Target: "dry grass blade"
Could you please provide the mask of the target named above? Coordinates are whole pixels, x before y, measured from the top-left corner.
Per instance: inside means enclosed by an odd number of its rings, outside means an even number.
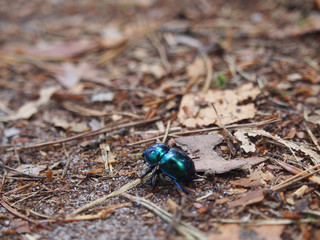
[[[124,192],[123,196],[137,203],[142,205],[155,213],[163,219],[169,223],[173,223],[173,215],[167,212],[155,204],[143,198],[133,196],[129,194],[125,193]],[[175,224],[174,225],[174,226],[179,233],[183,235],[186,239],[199,239],[203,240],[208,239],[208,238],[205,233],[204,233],[195,227],[185,222],[181,221]]]

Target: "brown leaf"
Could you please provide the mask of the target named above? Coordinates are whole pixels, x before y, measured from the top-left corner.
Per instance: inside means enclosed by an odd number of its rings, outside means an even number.
[[[211,90],[206,93],[192,93],[184,95],[181,102],[178,117],[181,123],[187,127],[206,126],[218,122],[218,117],[212,105],[213,104],[220,116],[221,124],[225,125],[245,119],[249,119],[255,117],[256,109],[253,103],[251,103],[240,105],[241,102],[250,98],[254,99],[261,93],[258,87],[254,87],[252,83],[247,83],[236,89],[218,90]],[[184,112],[187,106],[188,112]],[[190,116],[191,111],[194,116]]]
[[[232,208],[234,207],[241,206],[245,206],[260,202],[264,199],[264,189],[258,189],[256,190],[250,191],[246,193],[242,194],[240,194],[239,198],[228,203],[228,206]]]
[[[227,161],[222,157],[217,154],[213,149],[216,145],[222,142],[223,138],[221,135],[215,134],[211,135],[204,135],[192,136],[176,138],[175,140],[177,144],[188,149],[191,153],[190,155],[194,162],[196,170],[200,172],[210,171],[214,173],[224,173],[236,169],[244,167],[245,168],[262,162],[266,160],[265,158],[258,157],[235,159]]]

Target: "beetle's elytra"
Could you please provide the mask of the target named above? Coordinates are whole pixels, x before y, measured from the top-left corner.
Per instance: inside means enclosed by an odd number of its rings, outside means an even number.
[[[145,150],[142,155],[146,161],[150,166],[149,170],[144,175],[144,176],[150,172],[156,167],[158,166],[158,170],[155,171],[152,177],[150,182],[154,184],[154,178],[160,171],[164,173],[173,179],[175,183],[179,188],[185,192],[188,192],[182,188],[179,182],[183,182],[186,183],[191,182],[195,173],[195,167],[193,162],[186,154],[179,150],[174,148],[170,148],[167,144],[155,144]]]

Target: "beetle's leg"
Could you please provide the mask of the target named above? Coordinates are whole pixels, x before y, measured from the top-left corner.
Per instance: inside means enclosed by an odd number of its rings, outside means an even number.
[[[152,167],[148,167],[150,168],[139,178],[142,180],[144,179],[146,175],[147,175],[151,172],[153,172],[151,171],[155,168],[151,166]]]
[[[157,181],[157,177],[160,171],[158,167],[158,166],[154,168],[151,178],[149,182],[153,188],[154,187],[155,187]]]
[[[185,189],[175,180],[174,181],[174,182],[178,188],[186,194],[188,195],[190,193]]]

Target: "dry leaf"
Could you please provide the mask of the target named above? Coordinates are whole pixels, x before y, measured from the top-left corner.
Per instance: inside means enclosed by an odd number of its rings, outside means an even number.
[[[219,240],[241,240],[246,239],[267,240],[278,240],[282,239],[281,235],[284,229],[285,225],[273,225],[251,226],[243,226],[239,224],[222,224],[224,225],[219,225],[215,232],[209,235],[210,239]]]
[[[16,168],[16,170],[22,173],[28,174],[36,176],[39,176],[41,171],[43,171],[48,167],[45,165],[27,164],[22,164]],[[20,173],[12,172],[7,175],[11,176],[15,176]]]
[[[234,136],[242,143],[240,147],[247,153],[251,152],[255,152],[256,150],[255,144],[251,142],[245,134],[247,132],[244,130],[239,130],[234,133]]]
[[[47,103],[50,99],[53,93],[59,89],[58,87],[48,87],[46,88],[42,88],[40,91],[40,96],[38,100],[25,103],[17,112],[9,116],[0,118],[0,121],[8,121],[20,119],[27,119],[29,118],[38,111],[41,106]]]
[[[89,65],[85,63],[82,62],[77,65],[74,64],[69,62],[66,62],[62,64],[61,68],[62,72],[56,74],[56,78],[60,84],[69,89],[73,87],[79,82],[83,75],[89,71],[90,69]]]
[[[242,194],[238,194],[241,196],[238,196],[239,198],[228,203],[228,206],[232,208],[233,207],[241,206],[245,206],[260,202],[264,199],[264,190],[262,189],[258,189],[256,190],[250,191],[246,193]]]
[[[235,169],[242,168],[247,168],[251,166],[262,162],[266,160],[265,158],[257,157],[236,159],[230,160],[226,160],[222,157],[218,155],[216,151],[213,150],[216,145],[222,142],[223,138],[222,136],[217,134],[211,135],[204,135],[192,136],[176,138],[175,140],[177,144],[183,148],[187,148],[191,152],[190,156],[193,160],[195,165],[196,171],[203,172],[209,171],[215,173],[224,173]]]
[[[164,76],[166,75],[166,71],[165,71],[164,67],[158,64],[142,64],[140,67],[140,71],[145,74],[149,74],[153,75],[156,79],[160,79]]]
[[[204,76],[206,73],[206,67],[204,62],[202,58],[200,57],[199,57],[195,59],[193,63],[188,66],[186,70],[187,72],[187,76],[192,79],[196,79],[200,77],[200,76]]]
[[[8,45],[1,49],[1,52],[8,54],[8,53],[13,55],[17,54],[18,55],[24,55],[30,57],[34,57],[38,59],[47,60],[61,60],[67,58],[73,57],[93,49],[93,48],[97,47],[97,43],[86,39],[79,39],[77,40],[73,40],[55,44],[51,43],[48,43],[44,46],[38,47],[34,47],[26,45]]]
[[[243,178],[229,182],[234,186],[249,187],[253,187],[264,186],[270,181],[274,179],[274,176],[273,176],[267,172],[265,173],[259,170],[257,170],[252,173],[246,178]]]
[[[221,120],[221,124],[225,125],[245,119],[249,119],[254,117],[257,110],[252,103],[240,105],[241,102],[250,98],[255,99],[260,93],[260,88],[254,87],[252,83],[248,83],[236,89],[230,90],[211,90],[206,93],[193,93],[184,95],[181,102],[178,117],[181,123],[188,127],[205,126],[216,123],[219,120],[212,105],[216,108]]]

